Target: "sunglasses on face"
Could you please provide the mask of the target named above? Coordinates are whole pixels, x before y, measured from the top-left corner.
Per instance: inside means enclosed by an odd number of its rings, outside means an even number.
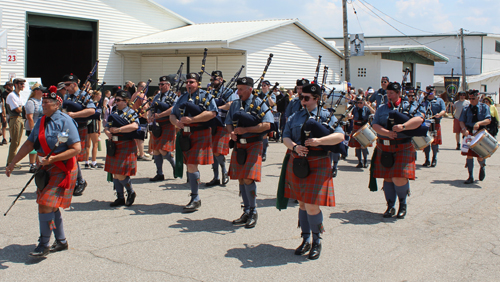
[[[194,84],[198,82],[195,81],[186,81],[186,84]]]
[[[167,83],[160,83],[159,86],[163,86],[168,84]],[[143,85],[142,87],[144,87]]]
[[[299,100],[303,100],[307,102],[312,98],[311,96],[307,96],[299,95]]]
[[[115,97],[115,102],[119,102],[124,101],[126,100],[120,99],[116,99]]]
[[[385,81],[381,81],[381,83],[388,83],[390,82],[383,80]]]

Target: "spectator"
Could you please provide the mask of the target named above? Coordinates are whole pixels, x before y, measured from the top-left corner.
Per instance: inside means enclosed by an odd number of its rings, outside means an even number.
[[[15,90],[8,95],[6,101],[7,108],[7,112],[9,116],[9,129],[11,140],[7,162],[8,166],[15,156],[21,140],[23,128],[24,128],[22,118],[22,103],[20,97],[20,92],[25,89],[25,84],[26,80],[21,78],[16,78],[13,82]],[[18,163],[13,167],[20,169],[21,167]]]
[[[5,83],[3,93],[1,94],[0,105],[0,117],[2,125],[2,129],[1,133],[3,137],[3,141],[1,143],[0,141],[0,146],[7,144],[6,136],[7,122],[6,101],[7,96],[12,92],[13,88],[13,82],[9,81]]]
[[[43,115],[42,100],[43,92],[48,88],[42,87],[40,83],[35,83],[31,89],[32,91],[25,106],[26,117],[25,126],[26,132],[26,136],[29,136],[39,118]],[[29,153],[29,157],[30,167],[29,172],[33,174],[36,170],[36,166],[39,161],[35,150]]]

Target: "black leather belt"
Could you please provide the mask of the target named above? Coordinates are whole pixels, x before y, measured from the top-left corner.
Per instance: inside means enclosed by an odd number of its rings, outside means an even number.
[[[185,126],[184,129],[183,129],[185,133],[194,132],[204,130],[210,128],[206,125],[202,125],[200,126]]]
[[[243,144],[247,144],[256,142],[261,141],[262,141],[262,136],[255,136],[257,137],[243,138],[238,138],[238,143]]]
[[[362,121],[358,121],[360,122],[356,121],[353,123],[356,125],[362,126],[366,124],[368,122]]]
[[[135,139],[131,136],[121,136],[113,135],[112,137],[112,141],[116,142],[119,141],[126,141],[133,140]]]
[[[387,146],[392,145],[396,145],[409,143],[411,142],[411,138],[407,138],[394,140],[380,139],[381,138],[377,139],[379,144],[382,144]]]

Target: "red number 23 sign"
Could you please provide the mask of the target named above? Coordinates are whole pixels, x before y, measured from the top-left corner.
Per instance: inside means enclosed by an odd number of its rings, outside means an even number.
[[[16,64],[17,62],[17,50],[7,50],[6,58],[7,60],[7,64]]]

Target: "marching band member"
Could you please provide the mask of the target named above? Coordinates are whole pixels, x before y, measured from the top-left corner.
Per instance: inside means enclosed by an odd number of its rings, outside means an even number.
[[[353,147],[357,149],[355,150],[358,160],[358,164],[356,168],[368,168],[367,162],[368,148],[362,148],[361,144],[352,136],[362,127],[368,123],[370,114],[374,113],[375,111],[367,106],[366,105],[363,96],[357,96],[356,99],[356,107],[352,110],[348,117],[354,121],[354,125],[349,141],[349,147]],[[363,155],[363,164],[361,158]],[[372,147],[371,143],[369,146]]]
[[[431,145],[424,148],[425,157],[426,159],[423,165],[427,167],[430,165],[430,167],[435,167],[437,163],[437,154],[439,151],[439,147],[442,143],[441,124],[440,126],[441,119],[446,113],[446,107],[442,98],[436,97],[433,85],[426,88],[430,91],[424,100],[422,106],[425,110],[426,119],[433,119],[435,123],[435,128],[436,132],[434,135],[434,140]],[[433,162],[429,163],[429,157],[431,148],[432,146],[433,156],[432,161]]]
[[[252,97],[253,86],[254,82],[252,78],[248,77],[242,77],[237,80],[237,91],[239,99],[234,101],[230,108],[225,122],[228,131],[231,135],[231,139],[235,142],[235,146],[232,152],[229,175],[233,179],[238,179],[240,192],[244,205],[244,211],[240,218],[233,221],[233,225],[245,225],[245,228],[251,228],[255,227],[258,217],[256,207],[257,187],[256,182],[261,182],[262,149],[263,145],[263,132],[268,131],[274,119],[266,104],[262,105],[261,112],[266,114],[260,118],[258,124],[250,126],[243,125],[241,120],[236,120],[235,117],[236,112],[241,111],[251,115],[251,105],[260,105],[262,101],[259,97]],[[237,126],[234,126],[235,122]]]
[[[332,134],[319,138],[310,138],[306,140],[302,136],[303,124],[311,117],[318,117],[322,122],[326,122],[330,114],[328,110],[317,108],[318,101],[321,97],[321,88],[314,84],[305,84],[299,97],[302,109],[290,117],[285,127],[283,138],[284,145],[292,152],[286,170],[285,197],[299,200],[299,223],[302,232],[303,242],[295,251],[295,255],[302,255],[309,251],[308,259],[318,259],[322,250],[320,234],[323,230],[323,216],[319,206],[335,206],[334,186],[330,169],[331,161],[327,151],[320,149],[318,145],[334,145],[344,141],[344,134],[341,127],[337,126]],[[307,159],[310,172],[306,177],[296,175],[295,160],[303,157]],[[328,124],[330,127],[336,123],[337,119],[333,116]],[[310,241],[311,231],[313,236],[311,245]]]
[[[387,87],[389,84],[389,79],[386,75],[381,78],[381,87],[377,92],[372,94],[369,99],[370,103],[376,102],[376,107],[377,109],[381,106],[386,103],[387,99]]]
[[[113,207],[125,205],[130,207],[134,202],[136,197],[136,193],[133,189],[130,177],[135,175],[137,170],[137,147],[134,139],[134,135],[139,127],[139,122],[135,111],[127,106],[130,99],[130,92],[123,90],[119,90],[115,96],[115,114],[122,117],[126,117],[128,124],[120,125],[112,123],[111,119],[113,115],[109,116],[104,132],[109,139],[104,170],[109,173],[113,174],[113,180],[114,188],[118,198],[109,206]],[[127,199],[125,202],[124,193],[124,187],[127,191]]]
[[[77,158],[77,169],[78,167],[77,185],[74,191],[74,196],[81,196],[87,185],[87,184],[82,175],[80,166],[78,162],[86,160],[86,146],[88,131],[87,126],[89,122],[88,117],[92,116],[95,112],[95,103],[89,98],[87,93],[78,88],[79,81],[78,76],[71,74],[63,76],[63,80],[67,93],[64,98],[64,100],[69,100],[74,102],[78,101],[86,101],[87,103],[82,111],[74,112],[68,111],[68,115],[76,121],[78,125],[78,131],[80,136],[81,150]]]
[[[373,177],[384,179],[383,188],[388,207],[382,217],[387,218],[392,217],[395,213],[396,195],[399,199],[399,209],[397,215],[398,218],[404,218],[407,211],[407,205],[406,200],[410,187],[409,180],[415,180],[415,150],[411,142],[411,138],[404,134],[404,130],[410,130],[418,128],[424,120],[421,112],[417,111],[414,117],[404,123],[391,126],[388,119],[390,112],[394,110],[402,111],[408,108],[410,113],[414,113],[415,107],[411,105],[406,101],[402,101],[400,84],[396,82],[390,82],[387,88],[387,95],[388,101],[377,109],[372,124],[372,128],[378,133],[377,145],[372,158],[372,166],[374,166]]]
[[[212,135],[212,145],[214,160],[212,167],[214,175],[213,179],[204,185],[208,187],[222,184],[219,177],[219,165],[222,170],[222,182],[223,186],[229,182],[229,178],[225,163],[226,161],[225,156],[229,154],[229,146],[230,134],[225,127],[225,118],[233,100],[239,99],[237,95],[233,93],[232,89],[226,89],[223,85],[223,76],[221,71],[216,70],[212,72],[212,86],[211,95],[215,97],[218,108],[218,118],[220,118],[222,125],[216,126],[216,133]]]
[[[44,114],[36,123],[28,138],[12,161],[6,168],[6,175],[10,176],[16,163],[23,159],[29,152],[35,149],[41,157],[41,164],[45,173],[37,172],[37,177],[46,177],[36,184],[43,183],[36,191],[39,216],[40,237],[38,246],[29,255],[33,257],[43,257],[52,252],[67,250],[68,244],[65,235],[62,216],[59,208],[69,208],[77,178],[76,156],[82,150],[76,122],[72,118],[58,110],[62,103],[62,99],[55,93],[58,89],[54,86],[50,86],[50,93],[44,93],[42,104]],[[46,157],[55,146],[58,141],[57,135],[63,132],[67,132],[68,138],[66,143],[61,143],[48,158]],[[50,248],[49,243],[52,231],[56,240]]]
[[[186,78],[186,91],[178,99],[171,110],[170,120],[173,125],[182,130],[182,143],[189,146],[183,148],[183,160],[187,167],[187,171],[190,187],[191,185],[191,200],[184,208],[184,212],[193,212],[199,209],[201,205],[201,200],[198,194],[199,186],[200,173],[198,169],[198,165],[205,165],[213,163],[211,128],[203,123],[215,118],[218,110],[213,98],[206,109],[199,114],[194,116],[183,109],[182,115],[181,112],[181,105],[186,106],[190,103],[197,106],[205,99],[210,100],[210,95],[203,90],[199,89],[200,77],[198,73],[189,73]]]
[[[297,97],[293,98],[288,105],[285,112],[285,116],[286,120],[293,114],[297,112],[302,108],[301,103],[299,99],[298,100],[298,96],[302,94],[302,89],[304,85],[309,84],[309,80],[307,79],[301,78],[303,79],[299,79],[296,81],[296,85]]]
[[[137,140],[136,138],[135,140],[138,150],[138,161],[150,161],[152,160],[149,154],[145,153],[144,148],[144,141],[147,136],[147,131],[148,121],[146,117],[144,117],[145,113],[149,107],[149,104],[145,103],[147,99],[146,93],[143,92],[146,91],[146,82],[140,81],[137,85],[136,90],[135,94],[134,92],[130,100],[136,102],[131,106],[133,110],[138,111],[141,106],[143,106],[139,118],[139,125],[140,129],[138,132]],[[132,86],[129,90],[134,88]]]
[[[266,99],[265,103],[269,109],[273,109],[274,106],[275,108],[276,101],[276,97],[274,93],[269,93],[271,84],[268,80],[264,80],[262,83],[262,89],[260,93],[259,94],[259,98],[262,100]],[[263,141],[262,162],[265,162],[267,157],[267,147],[269,146],[269,142],[268,135],[265,135],[263,139]],[[273,118],[273,125],[274,123],[274,116]],[[270,96],[267,98],[268,94]]]
[[[469,90],[469,96],[470,106],[464,107],[459,120],[463,136],[468,136],[480,130],[489,124],[491,121],[490,109],[487,105],[479,102],[479,91],[475,90]],[[473,150],[469,149],[467,153],[466,166],[468,168],[469,178],[463,183],[467,184],[471,184],[474,182],[473,173],[474,164],[473,159],[475,156],[480,165],[479,178],[480,181],[484,180],[485,176],[485,160],[477,155]]]
[[[153,158],[157,169],[155,177],[149,179],[152,181],[160,181],[164,180],[163,167],[163,158],[165,157],[172,167],[173,171],[175,168],[175,162],[172,153],[175,149],[175,136],[176,132],[175,127],[170,121],[170,116],[172,112],[173,100],[174,102],[177,98],[176,94],[171,89],[171,82],[168,76],[163,76],[159,78],[160,92],[154,96],[154,98],[151,104],[154,110],[149,117],[149,122],[152,123],[154,128],[151,135],[151,146],[153,150]],[[167,104],[168,109],[162,109],[155,103],[159,102]]]

